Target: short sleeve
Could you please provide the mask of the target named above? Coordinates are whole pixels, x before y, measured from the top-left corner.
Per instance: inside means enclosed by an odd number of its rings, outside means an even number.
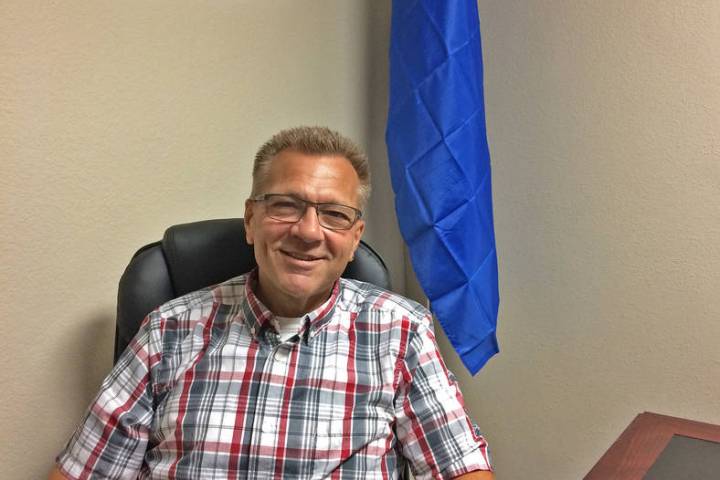
[[[88,408],[82,421],[56,460],[61,471],[71,479],[90,478],[125,479],[136,478],[142,466],[153,416],[153,390],[150,379],[151,363],[158,356],[152,340],[151,315],[145,319],[138,333],[103,382],[99,392]]]
[[[491,470],[487,443],[467,414],[462,396],[454,377],[446,368],[438,351],[429,316],[410,329],[406,352],[398,367],[400,380],[395,404],[396,431],[403,455],[410,463],[413,473],[417,479],[436,478],[451,478],[474,470]]]

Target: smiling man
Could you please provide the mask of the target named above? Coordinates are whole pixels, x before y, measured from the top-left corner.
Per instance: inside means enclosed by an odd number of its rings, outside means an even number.
[[[312,310],[327,300],[332,287],[346,267],[359,243],[364,228],[359,203],[360,180],[352,165],[346,158],[335,153],[325,154],[306,153],[286,148],[269,157],[263,150],[258,157],[273,159],[255,169],[260,176],[253,189],[253,197],[246,202],[245,219],[248,243],[254,245],[255,257],[259,266],[257,295],[275,315],[299,316]]]
[[[492,478],[486,442],[466,414],[458,387],[440,358],[432,332],[430,313],[419,304],[369,284],[340,278],[357,247],[364,229],[362,215],[369,193],[369,162],[353,142],[326,128],[302,127],[280,132],[262,147],[255,158],[252,195],[245,203],[246,240],[253,245],[258,269],[172,301],[153,311],[104,383],[84,420],[59,456],[50,478],[169,478],[190,479],[345,478],[349,479],[400,478],[408,463],[416,478]]]

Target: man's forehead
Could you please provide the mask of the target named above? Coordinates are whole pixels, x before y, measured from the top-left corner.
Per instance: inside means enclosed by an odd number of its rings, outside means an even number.
[[[335,180],[344,185],[348,183],[359,183],[358,175],[349,160],[345,156],[334,154],[309,154],[292,151],[283,151],[273,158],[269,170],[268,179],[272,182],[291,180],[297,177],[307,180],[320,182],[330,180]]]
[[[345,156],[339,153],[333,153],[309,152],[291,148],[287,148],[280,151],[271,158],[271,165],[281,165],[290,164],[296,162],[303,162],[309,164],[313,164],[321,162],[324,160],[333,159],[339,165],[344,165],[354,169],[349,159]]]

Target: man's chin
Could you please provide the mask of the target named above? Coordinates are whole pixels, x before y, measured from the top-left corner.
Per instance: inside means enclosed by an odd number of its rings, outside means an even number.
[[[296,298],[303,298],[312,296],[318,294],[323,289],[318,282],[313,280],[312,277],[304,273],[293,273],[295,272],[286,274],[286,278],[284,282],[285,291],[293,297]]]
[[[333,283],[327,285],[321,284],[305,275],[299,274],[288,274],[283,286],[286,294],[292,301],[296,302],[297,306],[312,304],[313,309],[329,297]],[[318,305],[313,304],[318,302]]]

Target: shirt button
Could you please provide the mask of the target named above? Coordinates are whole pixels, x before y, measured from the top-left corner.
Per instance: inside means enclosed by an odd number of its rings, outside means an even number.
[[[255,328],[256,327],[251,327],[250,330],[251,335],[253,335],[254,336],[256,331]]]
[[[283,348],[279,348],[274,354],[274,359],[279,362],[285,363],[287,361],[289,353],[286,349]]]
[[[262,423],[261,431],[265,433],[271,433],[275,431],[275,424],[268,421],[266,421]]]

